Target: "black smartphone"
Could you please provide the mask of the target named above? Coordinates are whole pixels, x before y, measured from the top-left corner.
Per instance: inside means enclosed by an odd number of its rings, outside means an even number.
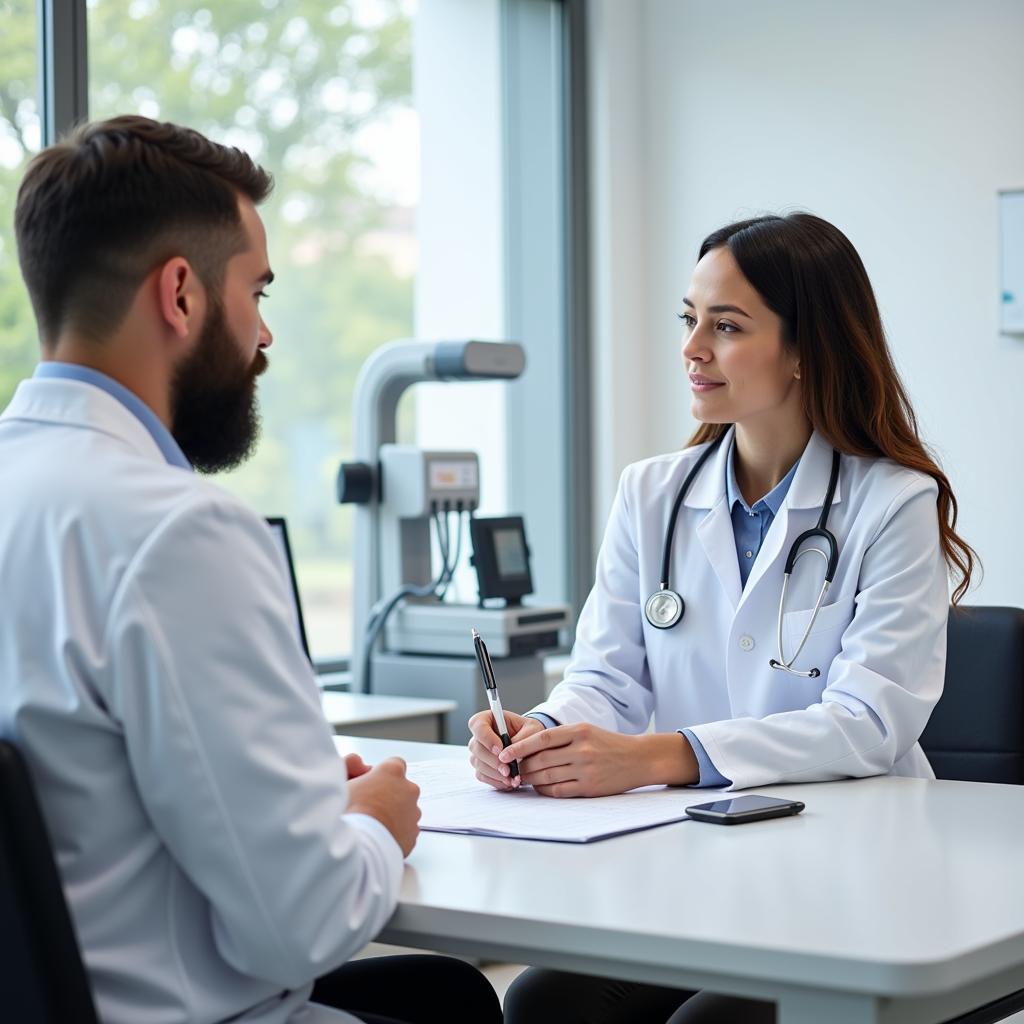
[[[805,808],[805,804],[799,801],[787,800],[756,795],[747,795],[686,807],[686,814],[696,820],[726,825],[738,824],[771,818],[798,814]]]

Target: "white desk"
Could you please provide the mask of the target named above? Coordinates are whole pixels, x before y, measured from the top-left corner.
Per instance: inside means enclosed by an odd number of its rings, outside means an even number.
[[[321,691],[321,701],[325,716],[336,733],[352,736],[431,742],[439,742],[445,735],[445,716],[456,709],[456,701],[384,695],[342,693],[330,691]]]
[[[1024,987],[1024,787],[881,778],[850,782],[772,787],[770,793],[806,801],[803,815],[729,828],[688,822],[582,846],[424,833],[410,857],[397,910],[381,935],[382,942],[770,999],[779,1005],[778,1024],[932,1024]],[[465,748],[339,738],[339,750],[356,750],[371,762],[393,752],[411,761],[440,756],[465,757]]]

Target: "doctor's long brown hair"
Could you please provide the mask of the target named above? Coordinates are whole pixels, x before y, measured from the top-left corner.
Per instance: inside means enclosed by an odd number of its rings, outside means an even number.
[[[730,224],[709,235],[700,246],[700,258],[713,249],[727,245],[745,277],[784,323],[784,342],[796,348],[800,363],[804,410],[812,426],[841,454],[890,459],[900,465],[929,474],[938,484],[937,507],[942,551],[951,572],[960,577],[951,599],[957,605],[968,589],[977,560],[976,552],[956,533],[958,506],[948,480],[919,437],[917,420],[891,357],[874,294],[861,259],[847,237],[831,224],[808,213],[795,213],[784,217],[766,216]],[[688,447],[718,438],[730,424],[702,424],[688,442]]]

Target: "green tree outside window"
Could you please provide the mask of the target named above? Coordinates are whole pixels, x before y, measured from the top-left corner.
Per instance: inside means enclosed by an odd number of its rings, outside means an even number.
[[[260,387],[264,429],[256,457],[223,481],[264,514],[288,515],[315,654],[337,653],[348,647],[347,607],[350,517],[333,503],[333,480],[340,458],[350,452],[353,387],[359,367],[375,346],[411,334],[415,256],[413,210],[381,191],[372,158],[361,143],[368,129],[411,111],[412,10],[403,0],[217,0],[88,0],[90,118],[133,112],[189,125],[219,141],[243,147],[274,174],[277,188],[262,210],[276,277],[263,311],[276,340],[269,353],[271,368]],[[35,0],[0,0],[4,30],[0,37],[0,133],[8,149],[0,148],[0,403],[5,405],[18,380],[30,373],[37,353],[35,326],[14,257],[11,217],[18,180],[35,143],[29,114],[35,116]]]

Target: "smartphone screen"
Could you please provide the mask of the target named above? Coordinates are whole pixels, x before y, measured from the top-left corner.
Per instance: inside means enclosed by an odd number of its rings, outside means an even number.
[[[723,824],[735,824],[800,813],[805,808],[802,802],[755,795],[745,795],[686,807],[686,814],[693,819]]]
[[[706,810],[712,813],[721,814],[734,814],[785,806],[791,805],[792,801],[756,795],[748,795],[697,805],[694,809]]]

